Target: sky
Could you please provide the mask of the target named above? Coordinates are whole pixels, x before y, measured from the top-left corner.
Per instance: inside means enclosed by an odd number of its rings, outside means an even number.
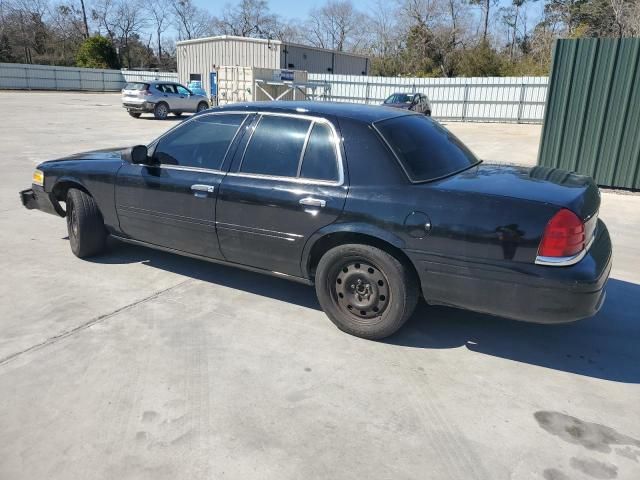
[[[285,0],[268,0],[269,6],[272,12],[287,18],[305,18],[310,10],[314,7],[323,5],[325,1]],[[201,7],[206,8],[210,11],[215,14],[216,10],[228,3],[233,4],[233,0],[216,0],[215,3],[210,0],[195,0],[195,3]],[[352,0],[354,6],[361,11],[366,11],[374,4],[374,0]]]
[[[326,0],[267,0],[270,10],[274,13],[288,19],[305,19],[312,8],[319,7],[326,3]],[[544,2],[533,0],[529,0],[526,5],[528,20],[528,28],[531,29],[535,24],[537,19],[541,16]],[[208,10],[215,15],[221,9],[226,5],[236,3],[234,0],[195,0],[194,1],[197,5]],[[376,0],[352,0],[354,7],[363,12],[367,13],[374,8],[378,8]],[[492,6],[493,12],[492,16],[496,14],[500,6],[506,6],[511,4],[513,0],[497,0],[497,5]],[[395,5],[394,0],[389,0],[388,5]],[[495,21],[495,18],[489,21]]]

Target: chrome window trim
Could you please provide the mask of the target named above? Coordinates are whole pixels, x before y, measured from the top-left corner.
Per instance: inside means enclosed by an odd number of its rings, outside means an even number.
[[[277,176],[258,174],[236,173],[231,172],[226,174],[228,176],[270,180],[275,180],[289,182],[299,184],[324,185],[329,186],[339,186],[343,185],[343,182],[335,182],[323,180],[317,180],[295,177]]]
[[[535,264],[539,265],[552,266],[570,266],[575,264],[582,260],[588,252],[592,245],[595,239],[595,231],[594,234],[591,238],[586,247],[580,252],[575,255],[567,257],[555,257],[537,256],[535,260]]]
[[[301,151],[300,155],[296,174],[296,178],[300,178],[301,171],[302,165],[307,148],[311,133],[314,127],[315,123],[313,120],[309,125],[305,138]]]
[[[261,123],[263,117],[259,115],[257,120],[253,126],[246,143],[245,143],[242,155],[240,159],[240,163],[238,166],[238,172],[241,169],[244,162],[245,157],[247,149],[259,124]]]
[[[153,147],[153,156],[158,144],[163,138],[175,130],[201,117],[214,115],[229,114],[235,114],[244,115],[245,119],[241,123],[235,133],[224,154],[222,164],[223,164],[229,152],[229,150],[235,141],[243,126],[248,116],[252,114],[252,112],[232,111],[220,111],[216,112],[208,112],[196,118],[192,117],[170,129],[148,145]],[[192,171],[206,173],[219,173],[224,174],[225,172],[220,169],[213,169],[198,167],[176,165],[164,164],[153,165],[154,168],[177,170]]]
[[[205,173],[224,174],[223,170],[215,169],[211,169],[199,167],[195,167],[176,165],[164,164],[160,164],[156,166],[158,168],[170,170],[189,171]]]
[[[226,174],[230,176],[250,178],[276,180],[302,184],[337,186],[342,186],[344,183],[344,171],[342,151],[340,144],[341,140],[333,123],[326,118],[309,115],[288,113],[289,112],[271,112],[258,111],[252,112],[261,116],[261,117],[255,125],[243,152],[242,159],[237,172],[230,172]],[[301,162],[298,167],[298,173],[296,177],[248,173],[240,172],[246,151],[255,131],[261,120],[262,116],[277,116],[297,118],[310,121],[311,122],[303,147],[301,159],[306,152],[306,148],[310,134],[315,123],[325,124],[329,126],[333,136],[335,153],[338,164],[338,180],[334,181],[300,178]]]

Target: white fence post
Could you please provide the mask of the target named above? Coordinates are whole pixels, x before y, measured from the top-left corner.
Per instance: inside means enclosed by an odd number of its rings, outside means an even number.
[[[465,82],[464,89],[463,105],[462,114],[462,121],[466,120],[467,116],[468,97],[469,89],[469,84]]]
[[[522,82],[521,87],[519,101],[518,107],[517,122],[517,123],[521,123],[523,112],[524,106],[525,94],[526,84]]]

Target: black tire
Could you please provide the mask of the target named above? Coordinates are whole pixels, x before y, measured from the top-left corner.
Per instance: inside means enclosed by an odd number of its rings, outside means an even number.
[[[209,105],[205,102],[200,102],[197,107],[197,108],[196,112],[200,112],[209,108]]]
[[[431,117],[431,111],[429,110],[428,109],[425,113],[426,116]]]
[[[179,117],[183,115],[183,112],[172,112],[174,116]]]
[[[104,251],[106,240],[108,233],[104,225],[103,218],[94,199],[86,193],[77,189],[70,189],[67,194],[66,207],[66,214],[69,239],[72,252],[79,258],[86,258],[100,253]]]
[[[412,269],[390,254],[373,246],[358,244],[346,244],[333,248],[324,254],[320,260],[316,272],[316,291],[321,307],[335,325],[340,329],[350,334],[367,339],[376,340],[392,335],[406,322],[415,309],[419,295],[418,282]]]
[[[136,112],[128,111],[129,115],[134,118],[140,118],[141,114],[140,112]]]
[[[170,111],[169,109],[169,105],[164,102],[160,102],[155,105],[154,110],[154,117],[159,120],[163,120],[167,118]]]

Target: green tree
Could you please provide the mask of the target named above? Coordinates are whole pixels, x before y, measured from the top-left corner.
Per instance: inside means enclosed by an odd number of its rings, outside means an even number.
[[[481,40],[479,44],[474,47],[463,52],[458,63],[458,75],[468,77],[476,77],[499,76],[502,74],[503,66],[503,61],[499,54],[491,46],[487,41]]]
[[[116,69],[120,68],[117,53],[111,41],[105,37],[97,35],[89,38],[81,44],[76,57],[76,62],[77,66],[89,68],[97,68]]]

